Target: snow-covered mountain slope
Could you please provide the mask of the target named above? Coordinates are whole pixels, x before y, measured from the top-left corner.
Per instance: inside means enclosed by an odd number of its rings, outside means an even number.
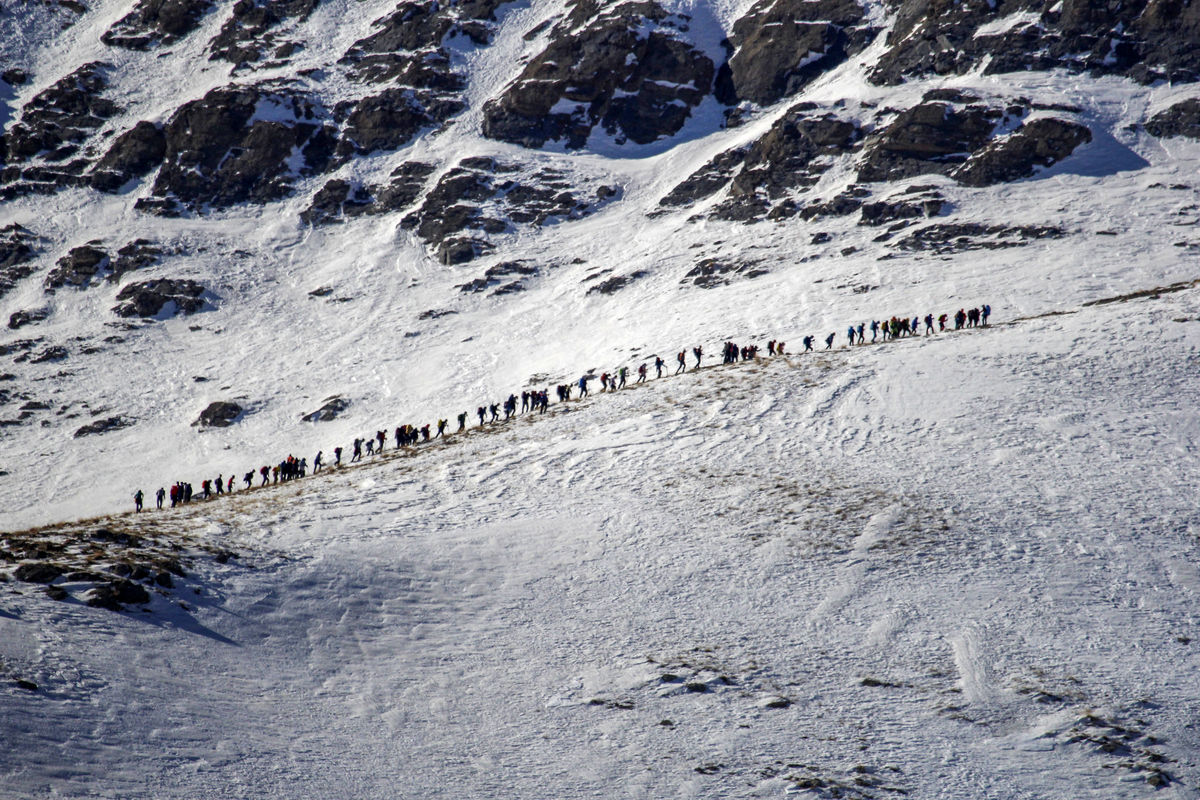
[[[1196,797],[1196,439],[1200,130],[1195,4],[749,0],[379,2],[375,0],[75,0],[5,5],[0,17],[0,517],[0,703],[0,796],[765,796]],[[712,365],[723,341],[764,344],[785,339],[790,356],[668,377],[327,475],[133,519],[133,492],[243,473],[406,424],[432,423],[527,390],[563,384],[703,346]],[[993,307],[991,327],[846,349],[847,325],[981,306]],[[831,352],[800,355],[802,337],[833,334]]]
[[[3,796],[544,796],[869,797],[1196,797],[1197,551],[1196,288],[970,331],[701,370],[587,400],[348,469],[171,512],[91,522],[125,532],[155,525],[238,553],[224,564],[199,559],[141,612],[112,613],[15,585],[0,617],[6,671],[38,687],[5,689]]]

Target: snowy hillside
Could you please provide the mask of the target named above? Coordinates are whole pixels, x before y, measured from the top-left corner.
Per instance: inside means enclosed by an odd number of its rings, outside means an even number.
[[[1200,108],[1197,5],[815,0],[714,0],[378,2],[363,0],[100,0],[5,3],[0,14],[0,481],[0,676],[0,797],[621,796],[1063,797],[1196,796],[1197,394]],[[349,469],[134,519],[132,494],[243,473],[407,424],[422,425],[463,412],[474,430]],[[993,308],[991,327],[847,349],[846,326],[984,305]],[[602,395],[597,376],[703,345],[705,369]],[[548,387],[550,413],[476,430],[475,408]],[[766,344],[786,340],[789,356],[716,367],[722,342]],[[590,399],[559,405],[552,389],[593,374]],[[800,355],[802,337],[833,334],[833,350]]]

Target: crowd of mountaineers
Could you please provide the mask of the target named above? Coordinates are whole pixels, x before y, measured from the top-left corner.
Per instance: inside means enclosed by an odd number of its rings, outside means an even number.
[[[944,332],[951,318],[954,330],[986,326],[991,313],[990,305],[985,304],[976,308],[958,310],[954,315],[895,317],[847,326],[847,347],[867,345],[866,333],[870,331],[872,343]],[[503,423],[520,414],[536,412],[544,415],[550,404],[548,390],[513,393],[501,403],[481,404],[475,411],[480,427]],[[215,479],[203,479],[199,493],[195,492],[191,483],[177,482],[168,489],[159,488],[155,496],[157,508],[162,509],[168,498],[171,507],[234,492],[236,473],[226,477],[223,472]],[[259,487],[288,482],[306,476],[309,471],[308,459],[289,455],[276,465],[264,465],[243,474],[244,491],[253,488],[257,479]],[[449,419],[437,419],[435,432],[431,434],[431,423],[420,426],[405,424],[394,428],[394,439],[396,451],[448,436]],[[387,431],[379,430],[372,435],[354,439],[348,463],[360,462],[366,456],[382,455],[389,439]],[[576,391],[576,401],[589,396],[588,383],[597,377],[590,371],[573,383],[557,385],[555,391],[559,404],[572,400],[572,391]],[[739,346],[731,341],[723,345],[722,364],[757,360],[759,351],[758,345]],[[629,368],[623,365],[613,373],[603,372],[599,377],[602,392],[614,392],[627,387]],[[342,446],[333,447],[334,461],[326,465],[324,451],[318,451],[312,460],[311,471],[315,476],[325,466],[339,468],[344,466]],[[785,342],[771,339],[766,346],[769,356],[785,356]],[[676,355],[675,375],[688,370],[688,352],[685,348]],[[704,353],[701,345],[690,348],[695,370],[700,368]],[[659,356],[654,356],[655,378],[661,378],[668,364]],[[647,381],[649,364],[643,362],[637,369],[636,385]],[[467,430],[468,411],[457,414],[457,434]],[[135,510],[139,512],[144,508],[145,495],[140,489],[134,494]],[[814,336],[808,334],[802,338],[803,352],[813,352]],[[835,331],[824,338],[825,350],[831,350],[836,338]]]

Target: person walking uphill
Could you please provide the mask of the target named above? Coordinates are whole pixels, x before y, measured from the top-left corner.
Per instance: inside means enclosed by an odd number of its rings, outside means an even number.
[[[143,491],[139,489],[135,494],[133,498],[135,502],[135,513],[143,511],[143,505],[144,495]]]

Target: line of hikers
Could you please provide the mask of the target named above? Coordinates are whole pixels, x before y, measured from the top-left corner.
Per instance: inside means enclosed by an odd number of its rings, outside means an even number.
[[[479,406],[476,411],[480,427],[505,422],[518,415],[535,411],[543,415],[549,406],[549,390],[532,390],[510,395],[502,402]],[[922,319],[893,316],[887,320],[850,325],[847,329],[848,346],[867,344],[864,333],[871,331],[871,343],[920,335]],[[305,477],[308,470],[308,459],[290,456],[275,466],[264,465],[256,472],[261,478],[260,487]],[[413,446],[447,436],[448,419],[437,419],[436,432],[431,435],[431,425],[416,426],[405,424],[394,429],[395,450]],[[350,463],[360,462],[365,455],[383,454],[388,437],[386,431],[381,430],[370,436],[354,439]],[[195,497],[191,483],[177,482],[169,490],[160,487],[156,493],[157,508],[161,510],[168,495],[172,508],[192,502]],[[954,330],[986,326],[991,313],[990,304],[967,310],[959,309],[953,316]],[[598,377],[589,370],[573,384],[559,384],[555,390],[559,403],[570,402],[573,389],[577,389],[577,401],[589,396],[588,382]],[[758,345],[741,346],[729,340],[723,346],[723,364],[757,360],[759,351]],[[198,497],[203,500],[234,491],[235,476],[220,474],[216,480],[203,480]],[[630,369],[623,365],[613,373],[604,372],[599,376],[602,392],[614,392],[626,387]],[[771,357],[786,355],[785,342],[771,339],[766,346]],[[675,375],[687,371],[687,349],[677,353]],[[323,451],[318,451],[312,462],[312,474],[317,474],[325,464]],[[933,335],[935,319],[931,313],[924,317],[924,336]],[[662,377],[667,362],[655,354],[653,364],[658,379]],[[704,354],[701,345],[691,349],[695,369],[699,369]],[[466,431],[468,411],[457,414],[457,434]],[[638,367],[636,384],[646,382],[649,364],[644,362]],[[814,336],[808,334],[802,338],[803,352],[813,352]],[[253,488],[256,470],[251,470],[242,477],[246,490]],[[944,332],[950,316],[944,313],[936,318],[937,332]],[[139,489],[134,496],[136,512],[143,511],[144,493]],[[342,467],[343,447],[334,447],[334,467]],[[826,350],[832,349],[837,333],[830,333],[825,339]]]

